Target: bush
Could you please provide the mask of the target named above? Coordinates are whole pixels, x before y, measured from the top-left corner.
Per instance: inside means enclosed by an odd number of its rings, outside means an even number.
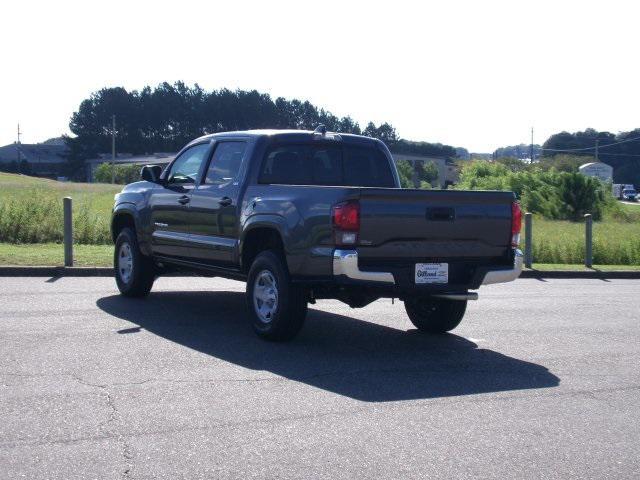
[[[526,211],[539,214],[548,219],[578,221],[587,213],[592,213],[594,220],[600,220],[605,212],[615,215],[620,215],[620,207],[609,193],[610,185],[605,184],[594,178],[585,176],[579,173],[543,168],[537,165],[529,165],[525,170],[514,169],[502,162],[475,161],[463,165],[459,183],[456,189],[487,190],[504,190],[513,191]]]
[[[120,184],[126,184],[135,182],[140,180],[140,174],[141,166],[132,164],[133,165],[115,165],[115,183]],[[112,172],[114,168],[111,163],[101,163],[96,169],[94,175],[94,181],[101,183],[112,183]]]
[[[400,183],[402,188],[414,188],[413,179],[413,172],[412,168],[411,163],[405,160],[400,160],[396,162],[396,167],[399,175]]]
[[[419,184],[419,189],[432,189],[439,175],[437,166],[433,162],[429,161],[427,162],[416,162],[416,174]],[[398,160],[396,164],[401,186],[403,188],[415,188],[413,180],[414,176],[413,167],[410,161],[404,160]]]

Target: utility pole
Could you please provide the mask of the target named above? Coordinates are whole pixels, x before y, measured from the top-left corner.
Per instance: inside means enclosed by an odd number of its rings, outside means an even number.
[[[20,138],[21,134],[20,130],[20,126],[18,122],[17,127],[17,142],[16,146],[17,162],[17,172],[21,174],[21,162],[20,143],[21,145]]]
[[[531,134],[530,153],[530,163],[533,163],[534,161],[534,129],[535,128],[531,127]]]
[[[598,162],[599,162],[599,139],[596,139],[595,144],[595,161]]]
[[[112,116],[112,168],[111,183],[114,184],[115,182],[115,174],[116,152],[115,148],[116,136],[116,118],[115,114],[113,115]]]

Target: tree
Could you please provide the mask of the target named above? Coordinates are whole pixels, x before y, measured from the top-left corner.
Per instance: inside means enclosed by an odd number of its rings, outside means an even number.
[[[564,132],[552,135],[543,145],[543,156],[550,157],[555,155],[566,154],[583,158],[585,163],[592,161],[595,154],[596,141],[598,141],[598,154],[599,160],[613,167],[614,183],[625,183],[640,184],[640,128],[615,135],[609,132],[599,132],[593,129],[588,129],[584,131],[572,133]]]
[[[364,134],[382,140],[393,151],[398,148],[415,150],[415,154],[428,153],[455,157],[455,150],[451,147],[434,144],[408,142],[400,139],[394,127],[388,123],[377,125],[370,122],[363,132],[358,123],[348,116],[340,118],[328,111],[317,107],[308,101],[278,97],[274,101],[269,95],[253,90],[248,91],[223,89],[215,91],[205,91],[199,85],[189,86],[180,81],[173,84],[165,82],[153,87],[147,86],[139,91],[128,91],[121,87],[101,89],[80,103],[78,110],[71,116],[70,129],[73,135],[64,138],[69,149],[67,174],[71,177],[83,176],[83,160],[97,157],[99,153],[111,152],[112,115],[116,116],[117,151],[135,154],[150,154],[156,152],[175,152],[191,140],[205,134],[226,131],[265,128],[314,130],[321,122],[331,131],[342,133]]]

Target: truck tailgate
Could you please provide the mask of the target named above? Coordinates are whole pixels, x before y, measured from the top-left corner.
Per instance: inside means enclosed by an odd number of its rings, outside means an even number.
[[[359,193],[360,211],[360,239],[359,256],[364,263],[391,261],[434,261],[477,260],[481,263],[502,259],[506,263],[510,260],[512,203],[515,197],[512,192],[483,191],[429,190],[361,188]]]

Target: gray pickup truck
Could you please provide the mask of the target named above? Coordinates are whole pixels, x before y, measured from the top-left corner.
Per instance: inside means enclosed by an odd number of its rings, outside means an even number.
[[[468,300],[478,299],[475,290],[484,284],[514,281],[522,270],[522,254],[517,248],[522,215],[512,192],[402,189],[390,152],[381,141],[361,136],[330,133],[321,126],[314,131],[264,130],[220,133],[201,137],[189,143],[163,171],[159,166],[144,166],[141,181],[128,185],[116,196],[112,220],[115,275],[119,291],[125,296],[146,296],[158,275],[179,270],[246,281],[248,311],[256,334],[270,340],[290,340],[302,327],[308,304],[320,299],[337,299],[357,309],[382,297],[402,299],[411,322],[422,331],[439,334],[454,329],[463,318]]]

